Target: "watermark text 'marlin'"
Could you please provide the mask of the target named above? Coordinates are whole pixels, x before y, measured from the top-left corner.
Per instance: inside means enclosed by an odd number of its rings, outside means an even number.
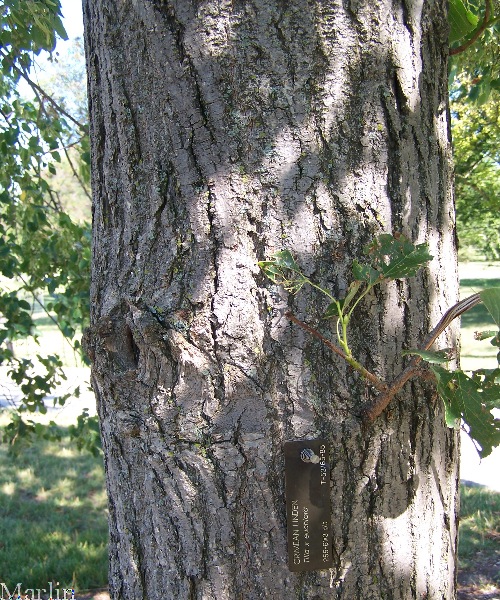
[[[49,600],[76,600],[75,592],[74,589],[54,588],[52,582],[48,582],[48,589],[42,588],[26,588],[22,591],[23,583],[18,583],[11,593],[5,582],[0,582],[1,590],[0,600],[21,600],[22,598],[25,600],[43,600],[42,594],[49,594]]]

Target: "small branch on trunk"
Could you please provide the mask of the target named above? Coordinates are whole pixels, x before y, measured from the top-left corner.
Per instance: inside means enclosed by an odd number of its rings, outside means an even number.
[[[394,397],[402,388],[409,379],[417,373],[419,365],[422,360],[421,356],[414,356],[407,367],[402,371],[388,387],[387,391],[381,394],[370,404],[363,411],[363,422],[368,423],[373,422],[383,411]],[[455,304],[447,311],[433,330],[427,336],[419,348],[419,350],[428,350],[439,336],[451,323],[456,318],[482,301],[479,294],[475,294]]]
[[[359,371],[376,389],[382,393],[387,392],[387,385],[381,381],[372,373],[358,363],[349,358],[344,352],[314,328],[301,321],[291,313],[289,311],[285,316],[293,322],[320,340],[329,348]],[[354,361],[356,365],[352,365]]]
[[[408,365],[389,385],[385,383],[352,358],[348,356],[339,348],[314,328],[295,317],[292,313],[288,312],[286,317],[306,331],[321,341],[331,350],[351,365],[380,392],[373,402],[366,405],[362,412],[362,419],[365,424],[371,423],[382,413],[397,393],[401,390],[408,380],[419,373],[422,357],[414,356]],[[418,349],[422,351],[428,350],[439,336],[451,323],[455,319],[481,302],[480,294],[474,294],[451,307],[443,316],[438,323],[426,337]]]
[[[362,419],[365,424],[372,423],[385,409],[394,397],[402,388],[409,379],[418,374],[422,360],[422,356],[414,356],[406,368],[388,385],[356,361],[353,357],[349,356],[317,330],[302,321],[290,312],[285,315],[291,321],[321,341],[333,352],[342,358],[355,369],[381,393],[373,401],[366,404],[362,412]],[[436,340],[452,321],[481,302],[481,295],[473,294],[451,307],[443,316],[439,322],[423,341],[418,350],[428,350]]]

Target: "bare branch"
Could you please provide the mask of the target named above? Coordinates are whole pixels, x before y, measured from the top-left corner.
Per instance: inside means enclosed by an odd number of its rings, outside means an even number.
[[[373,422],[383,411],[394,397],[402,388],[408,380],[416,374],[420,363],[423,359],[419,356],[414,356],[407,367],[402,371],[390,385],[387,391],[381,394],[370,404],[363,411],[363,421],[366,423]],[[419,350],[428,350],[439,336],[451,323],[456,318],[482,301],[479,294],[475,294],[459,302],[449,309],[434,328],[427,336],[419,348]]]
[[[70,114],[57,102],[46,92],[37,84],[21,69],[14,64],[12,64],[12,69],[21,76],[30,86],[33,90],[37,92],[52,104],[52,105],[60,114],[65,116],[77,126],[80,130],[85,130],[85,126],[76,119]],[[0,51],[0,56],[7,58],[6,54]]]
[[[63,149],[69,164],[74,176],[77,180],[82,189],[89,200],[92,202],[92,198],[85,185],[74,166],[72,161],[69,155],[69,153],[66,147],[63,148]]]

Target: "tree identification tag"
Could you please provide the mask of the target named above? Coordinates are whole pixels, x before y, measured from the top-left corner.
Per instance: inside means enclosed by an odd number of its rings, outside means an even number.
[[[317,570],[330,568],[333,564],[331,530],[330,485],[330,468],[327,441],[322,439],[291,441],[284,443],[285,461],[285,485],[287,516],[288,548],[288,560],[289,568],[291,572]]]

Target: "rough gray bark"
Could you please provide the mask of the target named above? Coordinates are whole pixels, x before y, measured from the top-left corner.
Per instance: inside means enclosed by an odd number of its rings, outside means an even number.
[[[414,346],[457,296],[446,85],[447,24],[444,0],[352,1],[84,0],[92,141],[94,236],[92,290],[92,328],[86,336],[102,428],[110,511],[110,585],[113,599],[367,599],[454,598],[457,527],[458,436],[444,426],[441,404],[427,384],[411,382],[372,428],[363,431],[358,414],[374,391],[334,355],[284,317],[285,308],[331,335],[320,316],[326,301],[309,289],[292,298],[265,280],[255,264],[281,248],[291,249],[306,273],[342,297],[350,281],[350,262],[380,232],[401,231],[417,243],[428,241],[434,260],[422,276],[387,286],[364,302],[352,324],[352,347],[362,363],[388,381],[402,369],[401,349]],[[294,575],[287,568],[282,444],[285,440],[327,436],[332,452],[331,492],[335,568]]]

